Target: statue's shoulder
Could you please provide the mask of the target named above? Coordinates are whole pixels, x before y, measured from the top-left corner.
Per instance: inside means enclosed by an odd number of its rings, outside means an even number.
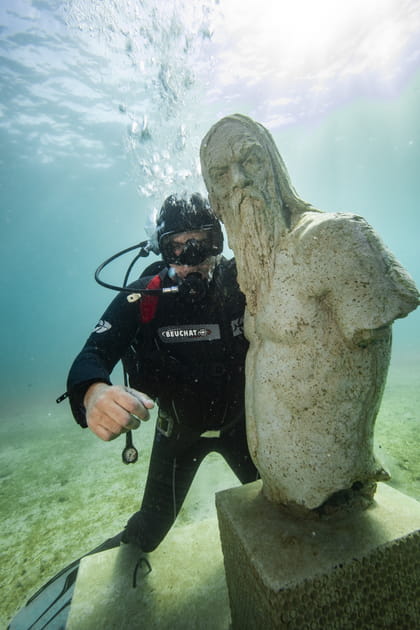
[[[292,231],[295,252],[311,269],[322,270],[322,278],[328,278],[333,271],[334,279],[358,276],[360,287],[369,286],[369,293],[373,301],[372,311],[379,303],[383,303],[383,295],[398,295],[398,308],[406,314],[419,303],[419,294],[413,280],[367,221],[359,215],[347,213],[304,212]],[[367,304],[367,297],[365,296],[361,303]],[[342,284],[337,284],[342,294]],[[401,307],[401,300],[407,306]],[[393,314],[393,318],[402,316]]]
[[[344,231],[373,230],[365,219],[359,215],[352,213],[334,212],[308,211],[302,213],[292,231],[293,234],[300,238],[311,236],[317,236],[325,232],[332,232],[336,230]]]
[[[353,213],[335,212],[334,213],[310,211],[302,214],[292,233],[295,239],[303,246],[311,246],[318,245],[331,246],[336,242],[342,250],[357,244],[361,245],[367,242],[371,245],[375,244],[382,250],[382,244],[378,236],[373,229],[365,219],[359,215]]]

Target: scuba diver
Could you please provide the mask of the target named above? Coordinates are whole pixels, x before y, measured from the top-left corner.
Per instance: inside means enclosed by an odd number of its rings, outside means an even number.
[[[196,193],[187,199],[172,195],[165,200],[157,219],[155,236],[152,240],[126,249],[110,258],[98,268],[94,277],[102,285],[120,291],[103,315],[70,369],[67,392],[58,398],[57,403],[68,397],[76,421],[106,442],[124,434],[127,439],[122,461],[132,463],[138,457],[130,433],[148,418],[150,409],[156,404],[158,408],[156,428],[145,489],[140,510],[132,515],[123,531],[106,540],[87,555],[117,547],[122,543],[131,544],[141,555],[134,570],[133,583],[135,587],[138,568],[152,570],[144,555],[157,547],[174,523],[200,464],[209,452],[219,452],[242,483],[254,481],[259,476],[249,454],[245,429],[244,395],[245,381],[244,367],[248,344],[243,333],[244,297],[237,282],[235,261],[222,257],[223,236],[220,224],[205,198]],[[81,557],[60,571],[35,593],[18,612],[8,626],[9,630],[26,630],[37,627],[56,629],[66,626],[80,564]],[[162,259],[147,267],[139,279],[127,286],[117,287],[99,280],[99,274],[108,263],[123,254],[139,247],[140,251],[127,271],[126,280],[134,262],[151,251],[161,254]],[[124,365],[124,385],[112,385],[111,374],[119,359]]]
[[[199,466],[209,452],[220,453],[243,484],[258,479],[258,473],[249,455],[245,431],[244,390],[245,384],[244,365],[248,344],[243,333],[244,297],[237,282],[235,261],[222,256],[223,236],[220,224],[205,198],[196,192],[188,199],[172,195],[166,199],[157,217],[155,238],[148,249],[161,254],[163,260],[150,266],[140,278],[118,294],[107,309],[71,367],[67,382],[69,399],[74,417],[82,427],[87,427],[102,440],[110,441],[122,434],[128,435],[149,417],[149,410],[156,404],[158,408],[157,420],[146,485],[140,510],[131,516],[121,536],[122,542],[134,544],[147,553],[158,546],[174,523]],[[126,386],[111,384],[111,372],[120,359],[129,378]],[[130,437],[122,457],[127,463],[137,458]]]

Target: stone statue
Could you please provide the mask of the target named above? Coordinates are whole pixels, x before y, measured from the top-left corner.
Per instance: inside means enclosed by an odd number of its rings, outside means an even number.
[[[389,478],[373,455],[374,424],[383,392],[390,356],[392,323],[416,308],[419,303],[419,294],[411,278],[363,218],[354,214],[321,212],[299,198],[292,186],[284,163],[269,132],[261,125],[242,115],[233,115],[222,119],[210,129],[201,144],[202,170],[212,207],[224,224],[237,262],[239,284],[246,297],[245,332],[250,344],[246,362],[246,399],[247,433],[251,455],[262,477],[264,494],[269,500],[299,511],[346,501],[358,505],[371,502],[378,481]]]

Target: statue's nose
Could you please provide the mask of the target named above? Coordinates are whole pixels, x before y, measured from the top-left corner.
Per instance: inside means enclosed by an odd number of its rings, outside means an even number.
[[[235,162],[230,167],[231,172],[231,176],[234,187],[238,187],[242,188],[250,184],[251,184],[251,180],[246,174],[244,170],[240,164]]]

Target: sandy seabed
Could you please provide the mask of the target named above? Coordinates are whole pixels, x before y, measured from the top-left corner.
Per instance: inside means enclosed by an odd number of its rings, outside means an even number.
[[[128,517],[138,509],[145,482],[154,428],[153,419],[134,433],[134,440],[141,453],[136,465],[125,466],[121,461],[122,439],[104,444],[87,430],[82,430],[73,422],[66,402],[59,407],[33,403],[32,407],[11,417],[2,417],[0,427],[1,452],[0,457],[1,552],[0,565],[1,598],[0,627],[5,628],[13,615],[37,589],[62,568],[123,528]],[[392,475],[391,485],[420,501],[420,376],[417,362],[399,366],[392,364],[376,426],[376,446],[378,455]],[[239,484],[219,455],[211,454],[203,463],[175,525],[179,528],[215,517],[214,492]],[[209,538],[203,538],[202,545],[210,544]]]

